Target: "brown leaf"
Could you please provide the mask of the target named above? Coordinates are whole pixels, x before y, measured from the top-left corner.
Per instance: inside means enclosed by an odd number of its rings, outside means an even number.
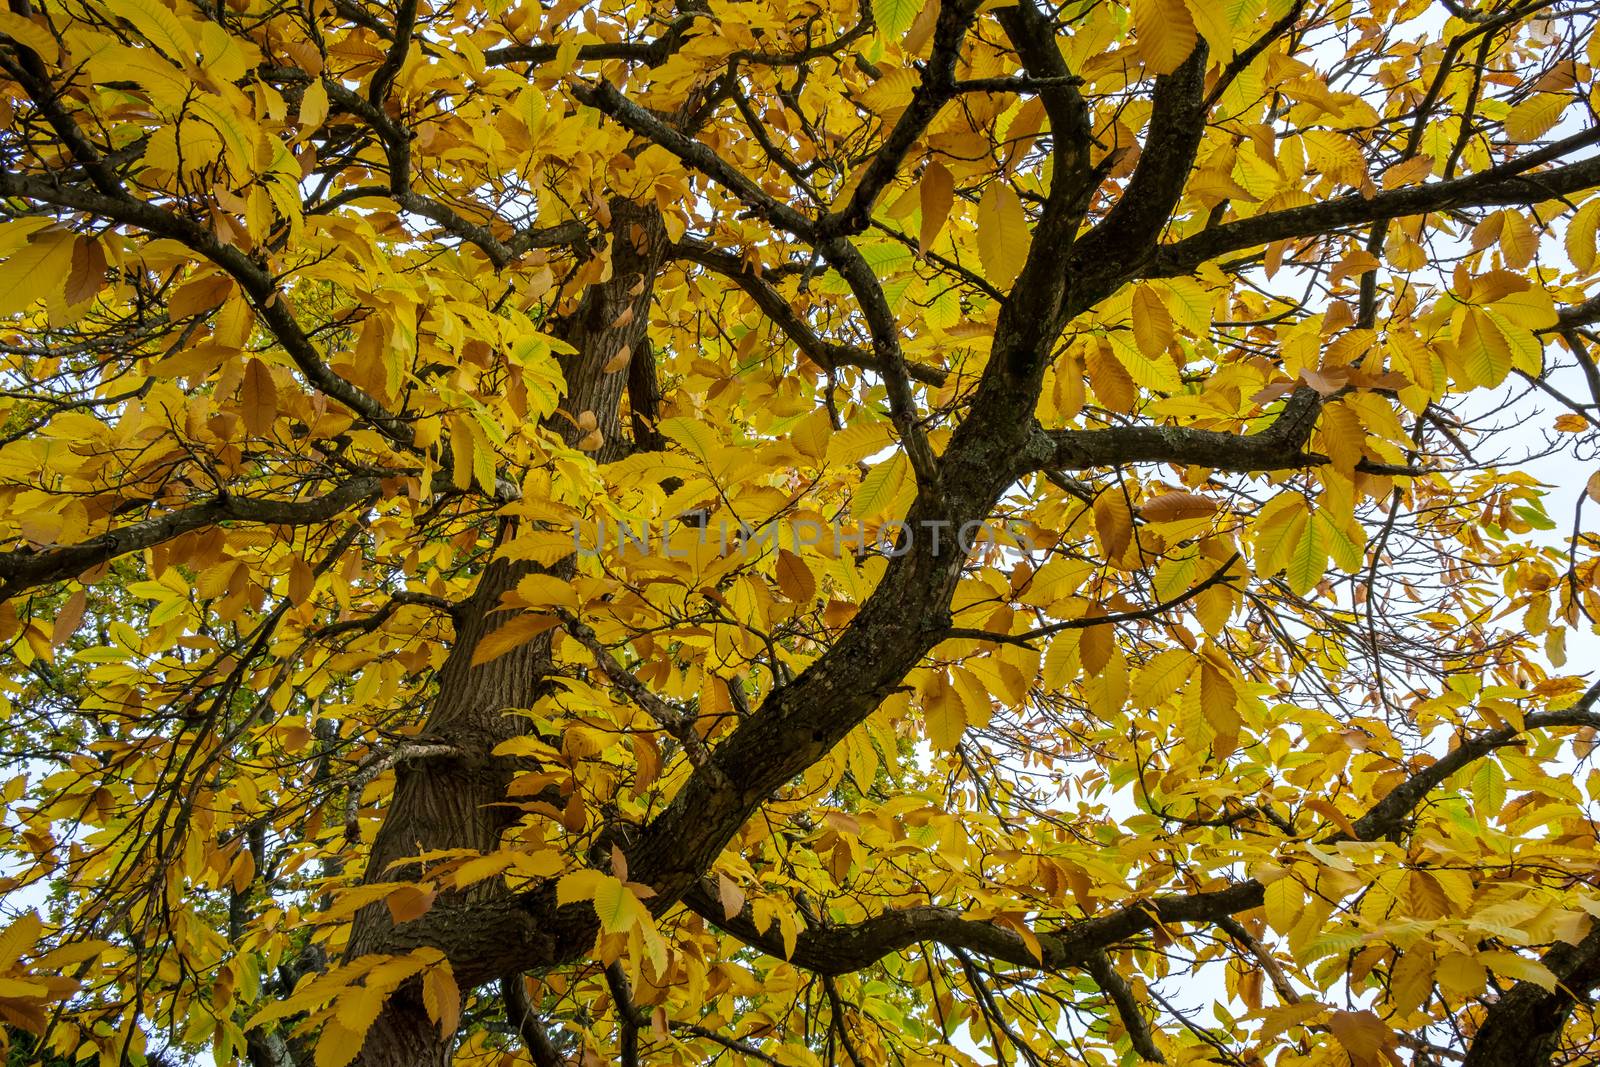
[[[1101,544],[1103,554],[1108,561],[1120,559],[1130,543],[1133,531],[1132,516],[1127,503],[1120,491],[1114,489],[1097,496],[1093,506],[1095,528]]]
[[[776,568],[778,584],[784,595],[797,604],[809,605],[816,593],[816,584],[814,576],[803,560],[797,554],[780,548]]]
[[[105,285],[107,262],[103,248],[97,239],[80,237],[74,243],[71,269],[65,287],[65,298],[68,306],[80,304],[94,297]]]
[[[1329,1016],[1329,1028],[1348,1055],[1354,1067],[1380,1064],[1384,1050],[1396,1044],[1394,1032],[1370,1009],[1356,1012],[1336,1011]]]
[[[220,306],[231,294],[235,284],[231,278],[224,275],[209,275],[188,282],[178,288],[169,301],[167,308],[169,319],[175,322]]]
[[[1219,508],[1218,502],[1208,497],[1183,491],[1175,491],[1159,495],[1148,500],[1140,506],[1139,513],[1146,520],[1153,523],[1181,521],[1204,517],[1215,513]]]
[[[436,890],[430,887],[407,885],[397,889],[386,897],[386,904],[394,922],[398,924],[407,922],[417,918],[429,911],[433,904],[437,894]]]
[[[1103,670],[1110,659],[1115,646],[1115,627],[1110,624],[1088,626],[1083,630],[1079,642],[1080,662],[1085,674],[1092,676]],[[1086,612],[1084,619],[1104,617],[1105,611],[1096,604]]]
[[[240,405],[242,418],[247,432],[253,436],[268,436],[277,415],[278,403],[276,387],[270,371],[262,361],[252,357],[247,364],[242,387]]]
[[[1350,378],[1349,369],[1340,367],[1320,370],[1306,369],[1301,371],[1301,379],[1324,397],[1332,395],[1347,386]]]
[[[86,591],[80,588],[70,596],[60,610],[53,624],[51,642],[53,647],[61,647],[71,638],[82,622],[86,607]]]
[[[921,211],[921,223],[919,235],[919,252],[924,254],[932,245],[945,225],[953,205],[954,181],[949,171],[936,161],[928,165],[922,175],[919,192]]]
[[[741,912],[745,903],[745,894],[739,886],[724,874],[718,873],[718,895],[726,919],[731,920],[737,917]]]

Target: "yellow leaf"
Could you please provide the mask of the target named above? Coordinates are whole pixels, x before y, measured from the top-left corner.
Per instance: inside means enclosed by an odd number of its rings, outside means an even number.
[[[457,490],[465,491],[471,488],[473,477],[473,455],[474,445],[469,420],[461,415],[457,414],[450,416],[451,438],[450,444],[452,463],[452,483]]]
[[[1270,927],[1280,934],[1286,934],[1299,921],[1304,903],[1304,893],[1298,881],[1291,876],[1285,875],[1267,885],[1264,892],[1264,904],[1266,919]]]
[[[1357,1011],[1335,1011],[1330,1014],[1328,1025],[1336,1039],[1348,1055],[1353,1067],[1377,1067],[1386,1062],[1385,1051],[1396,1044],[1396,1036],[1387,1024],[1370,1010]]]
[[[1499,237],[1500,246],[1507,266],[1522,268],[1530,264],[1538,247],[1538,237],[1525,215],[1518,211],[1507,209],[1505,213]]]
[[[1133,0],[1133,14],[1136,36],[1136,49],[1148,72],[1157,75],[1173,73],[1190,55],[1198,42],[1195,25],[1183,0]]]
[[[98,240],[79,237],[74,242],[72,268],[66,281],[64,296],[68,307],[83,303],[94,297],[106,284],[105,272],[107,265],[103,246]]]
[[[456,1030],[459,1024],[461,1008],[461,995],[448,962],[442,961],[424,973],[423,981],[423,995],[424,1007],[432,1021],[438,1025],[441,1035],[448,1036]]]
[[[1506,294],[1492,302],[1492,308],[1514,324],[1529,330],[1543,330],[1556,325],[1559,320],[1551,294],[1543,287],[1535,287],[1524,291]]]
[[[299,112],[300,137],[306,137],[321,127],[329,112],[329,101],[326,89],[320,80],[315,80],[307,88],[302,96]]]
[[[1478,953],[1477,959],[1495,973],[1514,980],[1531,982],[1549,992],[1555,991],[1558,980],[1555,974],[1541,962],[1523,956],[1513,951],[1493,950]]]
[[[401,886],[383,900],[389,906],[389,915],[397,923],[406,923],[427,913],[427,909],[434,906],[435,890],[421,886]]]
[[[235,283],[231,277],[219,274],[206,274],[186,282],[173,293],[167,305],[169,318],[175,321],[187,318],[220,306],[234,290]]]
[[[515,854],[508,851],[499,851],[471,859],[463,863],[452,872],[453,885],[457,888],[463,888],[502,873],[514,862]]]
[[[553,616],[536,614],[516,617],[498,628],[481,640],[473,652],[471,666],[479,666],[528,643],[542,633],[556,626],[558,622]]]
[[[1093,514],[1096,532],[1104,556],[1109,562],[1120,559],[1130,544],[1133,532],[1133,521],[1132,514],[1120,489],[1113,487],[1096,497],[1093,507]]]
[[[364,1043],[365,1033],[356,1033],[341,1024],[336,1018],[325,1024],[314,1051],[314,1067],[344,1067],[355,1059]]]
[[[924,5],[924,0],[872,0],[871,6],[876,26],[888,39],[894,40],[902,37],[911,26]]]
[[[617,877],[602,875],[596,882],[592,901],[603,930],[607,933],[623,933],[639,924],[646,915],[644,907],[632,890]]]
[[[196,47],[191,36],[173,12],[156,0],[106,0],[106,7],[115,14],[131,23],[138,32],[170,58],[184,64],[192,63]]]
[[[1432,991],[1434,959],[1425,946],[1419,945],[1405,952],[1391,970],[1389,980],[1390,1001],[1398,1015],[1406,1015],[1420,1007]]]
[[[1458,996],[1474,996],[1482,992],[1487,978],[1485,967],[1475,957],[1459,952],[1451,952],[1439,962],[1436,971],[1436,979],[1448,992]]]
[[[44,26],[28,18],[8,10],[0,10],[0,32],[33,50],[47,63],[53,63],[59,58],[59,50],[55,40]]]
[[[340,1026],[351,1033],[363,1038],[379,1015],[387,995],[386,990],[365,986],[359,986],[350,989],[339,996],[335,1003],[335,1019]]]
[[[1201,667],[1201,706],[1206,719],[1220,737],[1229,738],[1237,737],[1242,723],[1237,706],[1238,694],[1233,682],[1224,672],[1209,661],[1203,661]]]
[[[1197,494],[1180,491],[1174,491],[1152,497],[1140,506],[1139,513],[1146,521],[1154,523],[1186,521],[1214,514],[1220,506],[1214,499]]]
[[[776,573],[778,583],[785,596],[798,605],[808,606],[816,595],[816,580],[808,566],[797,554],[781,548],[778,553]]]
[[[252,357],[247,364],[243,380],[240,403],[242,419],[247,432],[253,436],[262,437],[269,435],[277,415],[278,403],[276,387],[270,371],[261,360]]]
[[[1532,95],[1513,107],[1506,115],[1505,126],[1507,137],[1514,142],[1527,142],[1537,140],[1554,126],[1569,103],[1575,99],[1570,93],[1548,93],[1540,92]]]
[[[0,977],[0,998],[13,999],[41,999],[49,996],[50,992],[49,987],[41,982],[28,981],[19,979]]]
[[[1432,172],[1433,158],[1427,155],[1418,155],[1398,162],[1386,168],[1380,177],[1380,185],[1387,190],[1420,183]]]
[[[1136,343],[1141,352],[1152,359],[1164,359],[1174,336],[1173,324],[1167,308],[1154,288],[1147,284],[1140,284],[1135,288],[1132,298],[1132,327]]]
[[[1186,0],[1185,8],[1200,36],[1206,40],[1212,56],[1226,59],[1234,53],[1233,42],[1236,26],[1231,17],[1236,6],[1220,0]]]
[[[1135,706],[1142,708],[1153,708],[1170,698],[1188,679],[1194,663],[1194,655],[1185,648],[1171,648],[1156,654],[1139,669],[1132,682],[1131,693]]]
[[[1299,534],[1290,551],[1286,567],[1286,575],[1291,590],[1297,595],[1303,596],[1316,587],[1325,573],[1328,553],[1326,532],[1322,525],[1314,521],[1309,521],[1300,529]]]
[[[989,183],[978,205],[977,218],[977,240],[980,259],[986,278],[999,289],[1007,289],[1019,274],[1028,252],[1031,236],[1022,204],[1015,191],[1005,181],[995,180]]]
[[[29,242],[12,253],[0,266],[0,315],[12,315],[28,308],[41,299],[50,300],[60,296],[71,268],[75,237],[66,229],[52,228],[33,235]]]
[[[570,583],[553,575],[541,573],[532,573],[522,578],[518,583],[514,596],[516,602],[525,607],[537,609],[557,607],[575,611],[579,608],[578,594]]]
[[[557,905],[566,905],[585,900],[592,900],[597,890],[600,880],[607,877],[597,870],[585,869],[569,873],[561,878],[557,885]]]
[[[1116,649],[1116,630],[1113,624],[1103,623],[1086,627],[1080,632],[1078,649],[1080,662],[1083,671],[1090,676],[1100,673],[1110,661]],[[1084,619],[1101,618],[1105,616],[1105,610],[1097,604],[1085,612]]]
[[[1054,636],[1046,652],[1043,663],[1043,681],[1047,689],[1058,692],[1077,675],[1080,669],[1080,633],[1073,631],[1065,631]]]
[[[43,925],[36,912],[30,911],[21,914],[0,933],[0,969],[8,969],[19,960],[25,951],[33,947],[43,932]]]
[[[1499,385],[1513,369],[1515,361],[1504,336],[1492,320],[1479,309],[1468,307],[1465,311],[1456,339],[1457,356],[1470,384],[1492,388]]]
[[[943,670],[935,670],[921,693],[925,727],[929,741],[937,751],[953,751],[959,744],[967,725],[965,705]]]
[[[1125,414],[1133,411],[1138,399],[1138,388],[1122,361],[1118,359],[1109,344],[1097,343],[1087,346],[1085,358],[1085,368],[1095,395],[1101,404],[1112,411]]]
[[[884,514],[898,496],[906,478],[909,465],[903,452],[897,452],[872,467],[862,479],[851,500],[851,511],[854,518],[862,521],[876,518]]]
[[[259,130],[254,123],[228,106],[220,96],[202,95],[193,99],[189,106],[195,116],[206,125],[212,128],[221,139],[230,170],[237,175],[253,174]]]
[[[1596,257],[1596,236],[1597,226],[1600,222],[1600,197],[1588,201],[1574,214],[1566,229],[1564,243],[1568,256],[1581,271],[1588,272],[1594,268]],[[1600,41],[1600,34],[1595,38]]]
[[[710,426],[700,419],[683,416],[677,416],[660,420],[658,428],[663,435],[685,447],[687,451],[709,465],[713,458],[722,447],[722,443]]]

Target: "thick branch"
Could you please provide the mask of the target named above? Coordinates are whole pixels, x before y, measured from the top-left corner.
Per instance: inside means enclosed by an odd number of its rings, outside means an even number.
[[[1540,961],[1556,976],[1558,983],[1550,992],[1534,982],[1520,981],[1493,1003],[1468,1047],[1462,1067],[1542,1067],[1552,1062],[1569,1016],[1580,1000],[1587,1001],[1590,993],[1600,982],[1600,923],[1595,924],[1577,945],[1558,943],[1545,953]]]
[[[811,927],[799,933],[793,954],[788,954],[779,931],[758,929],[749,910],[727,919],[714,893],[702,882],[685,894],[682,903],[742,942],[819,974],[840,974],[863,969],[885,955],[901,951],[921,941],[932,941],[1024,967],[1052,970],[1089,966],[1097,953],[1156,926],[1190,922],[1222,923],[1227,917],[1262,906],[1265,886],[1252,878],[1218,890],[1151,897],[1101,915],[1034,932],[1041,952],[1036,956],[1021,935],[1009,927],[970,918],[956,908],[928,905],[894,909],[856,923]],[[1443,758],[1411,776],[1355,822],[1356,840],[1373,841],[1395,831],[1433,788],[1474,761],[1522,736],[1507,726],[1467,739]],[[1527,715],[1527,730],[1583,726],[1600,727],[1600,717],[1592,709],[1600,693],[1598,682],[1571,708]],[[1353,839],[1341,832],[1322,839],[1324,846]],[[1591,984],[1600,983],[1600,970]]]
[[[1385,191],[1369,198],[1358,193],[1219,225],[1154,251],[1147,265],[1135,273],[1150,277],[1184,276],[1209,259],[1282,240],[1325,234],[1346,227],[1458,208],[1537,203],[1582,192],[1600,185],[1600,155],[1540,172],[1535,169],[1600,142],[1600,127],[1595,127],[1503,164],[1466,177]]]
[[[124,526],[78,544],[38,550],[19,550],[0,554],[0,602],[39,585],[64,580],[119,557],[149,548],[191,531],[229,521],[270,525],[297,526],[326,522],[347,509],[375,500],[381,491],[381,479],[363,476],[344,483],[322,497],[299,501],[268,500],[220,494],[207,502]]]
[[[1130,985],[1114,967],[1104,952],[1092,954],[1085,967],[1114,1005],[1136,1053],[1147,1062],[1166,1063],[1165,1056],[1155,1044],[1148,1021],[1146,1020]]]
[[[881,374],[883,367],[872,355],[856,347],[829,340],[818,335],[778,290],[757,274],[743,258],[693,239],[685,239],[674,245],[674,253],[680,258],[697,263],[725,277],[740,287],[772,322],[809,358],[825,370],[846,366],[853,366]],[[912,379],[935,386],[944,384],[948,376],[941,368],[908,363],[907,372]]]
[[[226,270],[248,295],[258,315],[312,386],[351,410],[394,443],[409,448],[415,435],[409,422],[387,411],[376,399],[334,372],[325,362],[312,341],[296,321],[274,278],[245,252],[224,242],[200,225],[157,206],[136,199],[125,193],[115,196],[74,188],[20,175],[0,172],[0,196],[15,197],[74,211],[141,229],[153,235],[171,238]]]
[[[520,976],[509,976],[500,979],[500,992],[508,1020],[517,1028],[525,1047],[536,1067],[565,1067],[566,1063],[550,1040],[535,1012]]]
[[[1018,475],[1035,470],[1127,465],[1133,463],[1172,463],[1245,473],[1289,469],[1317,464],[1324,460],[1304,452],[1321,406],[1320,395],[1308,387],[1301,387],[1293,394],[1270,425],[1256,433],[1243,435],[1175,426],[1118,426],[1092,430],[1036,430],[1019,462]]]

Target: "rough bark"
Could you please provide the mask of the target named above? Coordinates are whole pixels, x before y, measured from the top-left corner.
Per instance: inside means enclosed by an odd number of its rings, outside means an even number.
[[[1600,925],[1596,925],[1577,945],[1559,944],[1548,951],[1541,960],[1559,981],[1552,991],[1530,981],[1519,981],[1490,1007],[1464,1055],[1463,1067],[1543,1067],[1553,1062],[1561,1044],[1561,1037],[1570,1014],[1581,1003],[1588,1003],[1593,988],[1600,983]]]
[[[516,809],[504,805],[508,784],[521,767],[516,759],[491,754],[498,745],[522,732],[526,720],[507,711],[532,706],[544,691],[551,668],[549,636],[542,637],[477,666],[471,662],[480,642],[510,617],[494,608],[536,564],[498,559],[486,568],[471,599],[458,614],[456,638],[438,680],[438,690],[422,732],[422,740],[448,746],[454,753],[403,763],[397,770],[394,798],[375,840],[364,880],[372,882],[410,878],[402,861],[427,851],[449,849],[495,850],[517,818]],[[575,416],[592,411],[604,442],[596,455],[601,462],[624,455],[627,444],[620,431],[620,408],[628,377],[622,369],[606,372],[605,365],[625,347],[642,348],[655,274],[667,250],[657,213],[623,200],[612,203],[612,277],[589,288],[557,329],[577,351],[563,368],[568,387],[564,407]],[[383,904],[367,907],[357,917],[346,956],[405,952],[421,944],[451,946],[489,934],[508,938],[525,954],[535,933],[517,920],[498,879],[489,879],[460,892],[446,892],[428,913],[397,928]],[[372,1067],[405,1067],[448,1063],[451,1043],[428,1018],[413,985],[392,996],[369,1034],[359,1062]],[[558,416],[555,427],[573,444],[588,432]],[[469,971],[459,976],[465,989],[490,977]],[[496,913],[512,921],[509,927],[494,924]]]

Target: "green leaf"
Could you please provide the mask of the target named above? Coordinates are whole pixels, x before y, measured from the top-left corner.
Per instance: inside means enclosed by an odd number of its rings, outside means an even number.
[[[904,35],[909,29],[924,6],[924,0],[873,0],[872,9],[875,22],[880,32],[887,38],[896,39]]]

